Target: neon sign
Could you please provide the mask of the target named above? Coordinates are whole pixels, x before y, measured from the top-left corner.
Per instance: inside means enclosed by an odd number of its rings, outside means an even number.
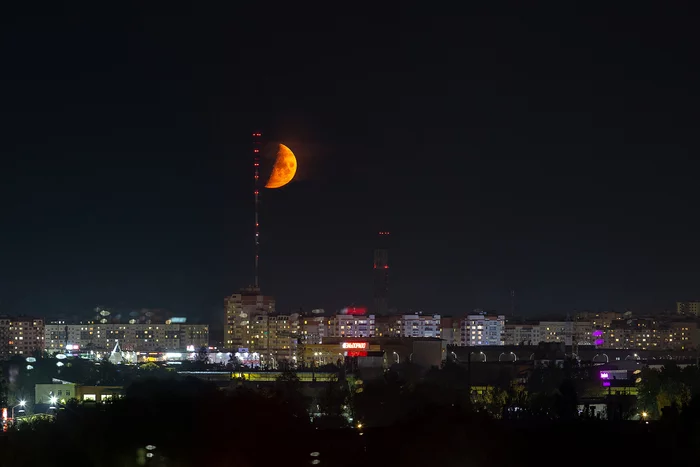
[[[367,308],[365,307],[348,307],[341,310],[341,314],[353,315],[358,316],[366,315],[367,313]]]
[[[600,372],[600,378],[603,379],[609,379],[609,373],[607,372]]]
[[[367,355],[367,351],[349,350],[351,351],[346,352],[348,358],[349,357],[366,357]]]
[[[365,350],[369,347],[367,342],[343,342],[340,346],[344,349],[356,349]]]

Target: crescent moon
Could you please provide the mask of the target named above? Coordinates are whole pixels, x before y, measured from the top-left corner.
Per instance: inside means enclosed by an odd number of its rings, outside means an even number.
[[[289,183],[294,178],[297,168],[297,161],[295,155],[287,146],[280,143],[275,162],[270,176],[264,188],[279,188]]]

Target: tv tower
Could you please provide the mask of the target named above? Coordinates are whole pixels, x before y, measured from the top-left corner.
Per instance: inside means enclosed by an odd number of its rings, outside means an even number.
[[[389,275],[388,252],[387,246],[390,233],[389,231],[382,231],[378,232],[379,242],[374,252],[374,312],[378,315],[384,315],[388,314],[389,282]]]
[[[254,245],[255,245],[254,288],[259,290],[259,264],[260,242],[259,219],[259,191],[260,187],[259,182],[260,157],[261,145],[261,138],[262,136],[260,132],[255,132],[252,134],[253,140],[254,178],[254,192],[255,214]]]

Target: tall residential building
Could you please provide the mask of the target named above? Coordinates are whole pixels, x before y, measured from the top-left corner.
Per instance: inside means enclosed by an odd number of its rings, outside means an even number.
[[[44,348],[44,323],[43,319],[24,317],[0,317],[0,358],[5,358],[17,355],[31,356],[34,352],[42,352]]]
[[[461,323],[461,345],[465,346],[488,345],[504,345],[505,315],[496,315],[492,316],[484,314],[468,315]]]
[[[688,301],[684,302],[676,302],[677,308],[677,313],[681,315],[692,316],[700,316],[700,301]]]
[[[274,314],[268,315],[268,326],[267,339],[260,341],[259,352],[264,355],[266,354],[273,363],[282,360],[292,361],[296,356],[296,349],[299,336],[299,314],[294,313],[289,315]]]
[[[402,315],[397,323],[399,327],[401,337],[424,337],[441,338],[441,320],[440,315],[429,315],[425,316],[421,314],[413,314],[411,315]]]
[[[299,336],[302,342],[306,344],[321,344],[324,337],[329,336],[328,332],[328,328],[330,325],[330,321],[328,317],[320,316],[306,316],[299,318]]]
[[[8,337],[9,333],[9,326],[10,318],[5,316],[0,316],[0,360],[8,359],[9,355],[9,341]]]
[[[401,319],[400,316],[392,316],[376,316],[375,321],[375,337],[399,337],[401,333],[400,325],[399,323]]]
[[[298,340],[301,336],[299,313],[286,314],[276,313],[275,308],[275,302],[272,297],[261,295],[259,289],[253,288],[248,288],[225,299],[226,314],[225,333],[225,343],[227,348],[233,352],[250,353],[260,354],[260,362],[263,366],[276,367],[278,363],[283,360],[291,361],[296,357]]]
[[[678,321],[670,323],[670,327],[673,335],[673,348],[681,350],[697,350],[700,346],[700,330],[697,322]]]
[[[329,320],[330,324],[329,329],[330,336],[337,337],[375,337],[375,315],[340,315],[332,316]]]
[[[90,322],[79,324],[69,324],[61,323],[45,325],[43,344],[45,349],[51,352],[63,351],[67,346],[77,346],[81,349],[89,348],[96,351],[111,351],[118,341],[121,349],[125,351],[182,351],[192,347],[196,349],[209,346],[209,326],[204,324],[159,324],[95,323]]]
[[[272,297],[262,295],[257,288],[249,288],[225,298],[225,319],[224,338],[225,346],[230,350],[235,352],[239,349],[250,349],[256,347],[256,335],[262,335],[259,328],[262,322],[266,322],[268,314],[275,314],[275,301]]]

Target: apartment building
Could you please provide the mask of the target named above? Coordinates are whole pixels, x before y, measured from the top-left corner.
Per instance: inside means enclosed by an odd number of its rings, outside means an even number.
[[[63,351],[67,346],[77,346],[81,349],[104,350],[112,350],[118,341],[122,351],[158,351],[181,350],[194,347],[196,349],[209,346],[209,326],[205,324],[137,324],[95,323],[89,322],[81,324],[47,324],[43,330],[42,343],[45,349],[50,352]]]
[[[574,326],[572,321],[540,321],[539,325],[540,329],[541,341],[549,343],[552,342],[560,342],[566,345],[572,345],[573,330]]]
[[[461,345],[465,346],[488,345],[504,345],[505,315],[496,315],[476,314],[474,315],[468,315],[461,323]]]
[[[268,321],[266,316],[275,313],[275,301],[273,297],[262,295],[258,289],[254,288],[243,289],[243,290],[224,299],[225,313],[224,344],[229,350],[236,351],[240,348],[248,348],[255,347],[257,338],[252,336],[261,336],[264,330],[254,328]]]
[[[28,317],[0,317],[0,359],[5,359],[17,355],[30,356],[34,353],[43,351],[44,347],[44,337],[45,332],[43,319]]]
[[[397,323],[399,330],[399,335],[403,337],[426,338],[424,337],[441,338],[441,320],[440,315],[434,315],[410,314],[410,315],[401,315]]]
[[[541,334],[539,324],[506,324],[504,328],[504,341],[505,345],[536,345],[543,340]]]

